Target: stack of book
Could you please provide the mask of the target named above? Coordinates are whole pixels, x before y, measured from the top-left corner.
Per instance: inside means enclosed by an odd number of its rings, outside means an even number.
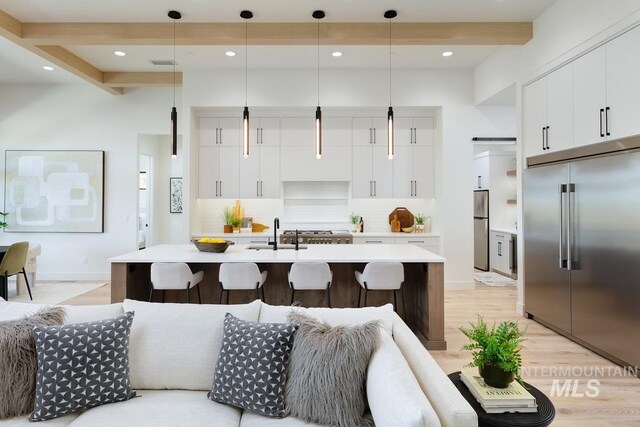
[[[535,398],[518,382],[514,381],[506,388],[495,388],[487,385],[479,374],[477,367],[464,367],[459,377],[487,413],[506,413],[510,412],[529,413],[535,413],[538,409]]]

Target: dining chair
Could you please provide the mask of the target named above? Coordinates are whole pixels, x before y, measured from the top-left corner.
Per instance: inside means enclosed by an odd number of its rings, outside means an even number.
[[[256,295],[256,299],[261,299],[265,301],[263,285],[267,277],[267,271],[260,272],[259,267],[254,263],[238,262],[240,263],[224,263],[220,265],[219,274],[220,291],[219,302],[222,305],[223,292],[227,291],[226,303],[229,304],[229,291],[234,290],[255,290]],[[262,298],[260,298],[260,291],[262,291]]]
[[[31,286],[36,287],[37,262],[37,258],[41,253],[41,244],[34,244],[30,243],[27,254],[27,258],[25,266],[25,270],[26,274],[29,278],[29,282]],[[26,288],[26,283],[24,277],[20,275],[16,276],[17,288],[17,293],[19,294],[21,289]]]
[[[403,316],[406,316],[406,309],[404,299],[404,292],[403,288],[404,276],[404,268],[402,263],[396,262],[370,262],[365,267],[363,272],[356,271],[355,274],[356,279],[361,286],[359,293],[359,299],[358,304],[359,308],[362,290],[364,289],[364,306],[367,306],[367,295],[368,291],[377,290],[393,290],[394,294],[394,309],[397,313],[397,299],[396,294],[399,289],[402,293]]]
[[[29,242],[19,242],[15,243],[10,246],[0,262],[0,275],[4,276],[5,284],[9,277],[20,274],[24,276],[27,289],[31,300],[33,300],[31,291],[25,270],[25,266],[27,261],[27,255],[29,246]]]
[[[328,264],[324,262],[297,262],[292,264],[288,276],[289,285],[291,289],[291,305],[294,301],[294,295],[296,291],[307,290],[321,290],[326,292],[327,307],[331,307],[331,302],[330,289],[332,282],[332,273]]]
[[[162,290],[162,302],[165,302],[165,290],[186,290],[187,303],[190,303],[190,292],[192,288],[196,287],[198,300],[199,305],[201,303],[200,290],[197,286],[202,280],[204,275],[203,271],[199,271],[194,274],[190,268],[186,263],[168,262],[157,262],[151,264],[151,288],[148,302],[152,302],[153,292],[158,290]]]

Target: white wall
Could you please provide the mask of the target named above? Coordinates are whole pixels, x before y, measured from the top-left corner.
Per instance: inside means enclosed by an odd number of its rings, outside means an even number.
[[[437,119],[440,144],[435,157],[440,160],[436,166],[436,213],[439,231],[444,237],[444,254],[447,258],[445,277],[448,287],[473,287],[473,256],[472,201],[470,188],[473,148],[470,141],[473,136],[513,136],[513,120],[503,120],[507,117],[513,118],[513,107],[474,107],[473,74],[472,70],[435,70],[399,69],[393,71],[393,107],[440,107]],[[191,135],[195,129],[193,118],[189,113],[190,107],[237,107],[239,114],[244,101],[244,75],[236,70],[194,70],[183,73],[183,87],[184,121],[191,123],[190,129],[185,129],[185,151],[192,164],[197,164],[195,140]],[[331,69],[322,71],[321,104],[326,107],[383,107],[389,104],[388,83],[388,69]],[[275,107],[314,106],[316,102],[316,74],[308,69],[252,69],[249,73],[248,101],[250,106],[271,106]],[[186,190],[191,196],[191,224],[198,223],[196,192],[197,168],[191,168],[191,179]]]
[[[76,85],[0,85],[0,151],[11,149],[50,150],[102,150],[106,151],[104,233],[0,233],[0,243],[5,244],[22,240],[34,241],[42,244],[42,254],[38,261],[38,277],[42,279],[68,280],[109,279],[111,273],[107,258],[137,249],[138,150],[137,145],[138,134],[160,134],[168,132],[172,92],[170,88],[139,89],[130,91],[125,96],[114,96],[85,83]],[[0,164],[0,196],[4,201],[4,160]]]

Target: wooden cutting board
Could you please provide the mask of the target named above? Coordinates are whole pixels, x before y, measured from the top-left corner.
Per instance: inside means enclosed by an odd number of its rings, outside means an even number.
[[[389,222],[390,224],[396,214],[402,228],[408,228],[414,225],[414,216],[409,210],[404,207],[398,207],[393,210],[389,216]]]

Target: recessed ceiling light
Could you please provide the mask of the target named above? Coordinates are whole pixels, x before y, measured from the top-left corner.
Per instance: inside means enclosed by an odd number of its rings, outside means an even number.
[[[332,56],[336,57],[340,57],[344,54],[343,53],[339,51],[334,51],[336,52],[332,52]]]
[[[444,51],[443,53],[442,51],[442,56],[445,57],[449,57],[453,55],[455,53],[451,51]]]
[[[42,68],[47,71],[53,71],[54,69],[53,67],[49,66],[43,66]]]
[[[236,56],[236,52],[234,51],[226,51],[225,54],[226,56],[231,57],[232,57]]]
[[[121,57],[126,56],[126,53],[122,51],[121,51],[117,50],[119,51],[114,51],[114,53],[116,56],[120,56]]]

